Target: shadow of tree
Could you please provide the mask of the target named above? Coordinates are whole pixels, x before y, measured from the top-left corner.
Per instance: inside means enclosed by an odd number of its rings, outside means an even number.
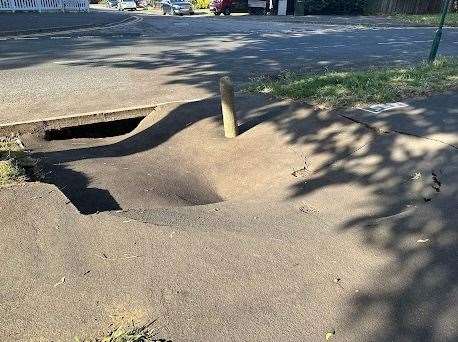
[[[322,201],[322,193],[330,194],[336,202],[324,204],[320,212],[330,220],[337,229],[354,231],[360,235],[366,245],[378,252],[393,256],[394,261],[375,271],[374,278],[352,297],[347,315],[348,319],[343,325],[359,331],[363,325],[367,341],[413,341],[454,340],[458,337],[452,323],[456,314],[456,286],[458,273],[455,266],[457,253],[456,230],[458,199],[457,179],[458,155],[453,143],[456,139],[457,122],[454,102],[449,97],[454,93],[435,97],[428,101],[416,101],[404,112],[388,112],[373,118],[376,123],[382,123],[389,127],[402,129],[405,133],[379,134],[363,125],[353,125],[350,131],[340,114],[311,111],[305,116],[295,116],[294,105],[301,108],[301,104],[292,104],[292,110],[282,115],[277,114],[285,111],[285,104],[273,102],[265,106],[265,99],[248,102],[243,108],[240,123],[245,133],[259,124],[269,123],[296,148],[303,147],[314,168],[309,176],[298,180],[290,189],[291,198],[307,202]],[[186,128],[218,112],[218,100],[207,101],[181,105],[154,125],[112,144],[66,151],[50,152],[39,155],[45,160],[66,164],[77,160],[125,156],[152,150]],[[315,155],[330,155],[325,164],[313,165]],[[351,142],[342,144],[342,130],[353,138]],[[349,116],[360,114],[359,120],[367,119],[362,112],[345,113]],[[345,194],[341,189],[342,185],[350,189]],[[441,142],[436,136],[446,140]]]
[[[319,211],[331,220],[337,229],[354,231],[361,235],[365,245],[392,256],[395,261],[376,271],[373,279],[368,280],[369,285],[353,296],[345,325],[357,329],[369,321],[378,323],[364,328],[367,341],[413,341],[454,340],[457,336],[451,325],[456,313],[456,285],[458,272],[455,266],[457,253],[456,236],[458,197],[457,181],[458,155],[455,147],[432,139],[436,133],[456,139],[457,120],[454,107],[450,101],[449,107],[437,109],[420,101],[414,104],[413,114],[394,112],[377,118],[394,127],[402,117],[402,129],[406,132],[413,132],[421,138],[399,133],[378,134],[358,124],[347,133],[352,136],[353,142],[342,144],[341,131],[349,128],[335,125],[343,120],[335,113],[310,112],[306,117],[277,114],[285,110],[285,105],[272,103],[269,107],[253,101],[244,107],[240,121],[244,132],[267,122],[275,126],[281,136],[287,137],[290,144],[307,151],[306,157],[313,162],[316,155],[330,155],[325,164],[318,165],[306,179],[301,178],[290,188],[291,198],[307,202],[319,202],[323,193],[331,194],[336,202],[324,204]],[[218,100],[209,100],[205,102],[182,105],[148,128],[108,145],[45,153],[38,156],[47,162],[65,165],[74,161],[126,156],[153,150],[184,129],[218,112]],[[79,199],[83,204],[92,189],[90,185]],[[107,202],[103,200],[90,207],[102,210]],[[85,175],[77,175],[86,179],[76,186],[84,184],[83,189],[91,183]],[[336,186],[349,187],[348,194],[335,189]],[[69,174],[63,185],[75,179],[73,174]],[[65,166],[58,173],[57,177],[64,177]],[[436,102],[445,104],[445,98],[438,97]],[[203,191],[214,193],[213,189],[203,187]],[[172,178],[182,177],[176,173]]]
[[[378,116],[375,120],[389,125],[394,132],[384,135],[369,131],[362,125],[351,131],[353,140],[360,143],[356,150],[353,144],[340,145],[339,128],[331,129],[327,126],[310,126],[311,119],[321,120],[318,111],[306,117],[277,116],[275,112],[283,110],[281,106],[273,106],[259,115],[240,120],[244,132],[266,121],[274,125],[280,135],[286,137],[291,145],[309,147],[309,157],[326,154],[332,156],[328,162],[315,169],[307,179],[298,180],[291,189],[291,199],[318,200],[323,192],[331,193],[336,202],[326,204],[340,209],[331,215],[337,228],[357,232],[368,246],[394,257],[395,261],[378,270],[367,289],[360,290],[349,305],[347,326],[357,329],[369,320],[378,323],[365,328],[365,341],[408,341],[457,340],[458,335],[453,325],[456,318],[457,250],[457,172],[458,158],[456,148],[457,119],[456,102],[438,98],[432,107],[421,101],[413,104],[416,114],[399,112]],[[143,38],[133,36],[123,39],[100,36],[97,42],[65,42],[45,48],[39,54],[31,53],[28,47],[19,47],[13,52],[0,47],[3,60],[0,65],[3,71],[46,62],[57,57],[82,58],[76,62],[67,62],[71,66],[107,67],[118,69],[162,71],[170,78],[161,81],[161,85],[188,85],[212,91],[217,87],[215,75],[230,72],[236,81],[244,81],[254,73],[275,73],[286,68],[313,68],[399,63],[422,59],[425,52],[415,42],[430,38],[430,30],[408,31],[379,29],[369,30],[336,30],[274,34],[265,33],[213,33],[203,36],[191,36]],[[182,105],[149,128],[109,145],[42,153],[37,156],[51,164],[102,158],[120,157],[153,150],[179,132],[219,111],[217,101]],[[130,48],[143,48],[147,45],[168,46],[156,52],[142,52],[133,57],[126,52],[87,57],[93,51],[109,48],[115,45]],[[78,185],[84,188],[89,184],[88,175],[79,175]],[[118,207],[112,197],[101,201],[111,209]],[[358,208],[344,209],[355,197],[363,202],[356,201]],[[345,186],[351,190],[347,193],[333,190],[337,186]],[[232,44],[228,49],[217,45],[222,39]],[[356,121],[373,120],[357,112]],[[456,54],[456,47],[446,46],[444,50]],[[262,106],[254,102],[249,104],[254,111]],[[452,140],[447,144],[442,143],[444,137]],[[74,176],[71,172],[66,176],[70,181]],[[213,195],[212,188],[204,190]],[[57,169],[62,175],[67,171]]]
[[[369,288],[358,292],[350,304],[346,325],[357,330],[363,328],[366,341],[452,341],[458,338],[455,324],[458,271],[456,264],[457,257],[458,187],[458,152],[456,147],[458,127],[456,112],[456,94],[452,93],[429,100],[413,102],[409,111],[383,113],[375,117],[368,118],[363,112],[353,112],[351,116],[357,121],[383,125],[396,131],[384,135],[372,134],[369,138],[364,130],[351,131],[356,140],[366,135],[366,141],[362,148],[352,151],[338,145],[334,132],[327,134],[319,133],[302,136],[296,128],[305,123],[294,120],[279,123],[279,130],[289,135],[291,144],[299,141],[308,146],[314,146],[311,156],[327,152],[337,156],[329,163],[316,169],[310,178],[296,183],[291,189],[293,198],[316,200],[320,198],[320,193],[327,191],[334,195],[335,203],[331,204],[331,212],[344,206],[338,202],[364,200],[364,206],[354,207],[344,215],[337,215],[336,226],[344,230],[353,230],[361,235],[365,245],[393,256],[395,261],[377,271]],[[334,186],[345,186],[349,189],[347,193],[333,192]],[[368,321],[378,323],[366,326]],[[323,208],[325,215],[329,208]]]
[[[183,27],[174,27],[175,31],[170,29],[171,25],[187,24],[181,20],[156,17],[154,25],[144,24],[131,30],[124,29],[90,33],[89,41],[76,35],[60,39],[28,42],[14,41],[0,47],[2,58],[0,70],[16,69],[43,63],[58,59],[67,59],[69,63],[61,65],[138,69],[143,70],[157,70],[163,68],[173,68],[168,75],[177,77],[169,82],[198,85],[205,87],[209,78],[209,73],[222,72],[231,72],[235,78],[244,78],[251,73],[275,73],[281,70],[295,68],[317,68],[354,65],[352,66],[410,62],[423,59],[432,38],[432,31],[428,28],[419,28],[412,30],[376,27],[370,28],[347,26],[304,26],[290,23],[275,27],[266,27],[265,23],[256,23],[246,27],[246,20],[229,25],[227,21],[200,18],[198,23]],[[443,54],[453,54],[457,50],[453,44],[447,44],[447,40],[452,41],[456,31],[445,32],[445,43],[441,46]],[[43,48],[37,51],[37,45]],[[119,51],[113,52],[114,46]],[[160,28],[152,28],[155,24]],[[204,29],[208,30],[202,35]]]
[[[169,18],[156,17],[145,19],[136,26],[59,37],[22,41],[7,41],[0,43],[0,63],[5,98],[16,98],[15,103],[3,102],[0,109],[6,118],[21,120],[36,118],[40,112],[49,117],[77,113],[170,101],[180,99],[201,98],[218,92],[218,78],[224,74],[230,74],[237,86],[261,75],[275,75],[287,70],[297,71],[393,64],[400,65],[423,60],[428,51],[433,33],[430,28],[405,29],[387,28],[369,28],[349,26],[305,25],[294,23],[267,23],[230,20],[214,20],[210,18],[189,19],[189,26],[178,26],[188,23],[188,18]],[[458,32],[451,30],[444,33],[444,39],[440,53],[456,55],[458,46],[451,43]]]

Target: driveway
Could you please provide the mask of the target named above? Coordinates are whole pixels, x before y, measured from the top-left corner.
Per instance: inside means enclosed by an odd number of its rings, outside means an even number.
[[[428,53],[434,33],[434,28],[404,27],[364,27],[360,25],[336,25],[287,22],[248,20],[244,17],[178,17],[147,15],[130,13],[124,14],[138,18],[136,22],[106,29],[4,40],[0,42],[0,64],[3,95],[0,105],[0,123],[8,123],[133,106],[146,105],[179,100],[189,100],[210,96],[217,92],[219,76],[230,73],[238,87],[252,78],[264,74],[276,74],[286,70],[321,70],[325,68],[358,67],[373,65],[397,65],[423,60]],[[447,29],[444,33],[440,53],[446,55],[458,55],[458,29]]]

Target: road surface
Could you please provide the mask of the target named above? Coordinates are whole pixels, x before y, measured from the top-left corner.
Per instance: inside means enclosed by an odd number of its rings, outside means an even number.
[[[0,38],[0,79],[2,86],[2,95],[0,103],[0,124],[111,109],[206,97],[216,93],[219,75],[230,74],[238,87],[252,78],[264,74],[276,74],[286,70],[300,70],[401,64],[424,59],[427,55],[434,33],[434,28],[408,27],[372,27],[344,25],[310,24],[305,23],[251,20],[245,17],[175,17],[155,15],[146,15],[133,12],[126,15],[139,17],[137,21],[107,29],[25,37],[13,39]],[[440,53],[446,55],[458,55],[458,29],[447,29],[444,33]]]

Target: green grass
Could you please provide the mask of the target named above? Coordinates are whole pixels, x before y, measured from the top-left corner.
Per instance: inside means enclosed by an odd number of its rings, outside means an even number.
[[[440,58],[433,64],[423,63],[409,67],[373,68],[364,70],[330,71],[319,73],[302,74],[288,73],[274,79],[263,79],[254,81],[244,89],[252,93],[268,93],[280,98],[290,98],[303,101],[321,108],[340,108],[390,102],[413,97],[422,96],[445,91],[458,87],[458,58]]]
[[[0,160],[0,188],[19,182],[25,179],[25,170],[13,161],[9,160]]]
[[[76,338],[76,342],[154,342],[159,341],[155,334],[150,331],[149,328],[154,322],[150,322],[152,323],[146,325],[137,327],[133,325],[129,328],[125,328],[121,326],[116,329],[103,338],[98,338],[94,339],[84,340]],[[164,339],[161,341],[171,342],[171,341]]]
[[[35,167],[35,161],[29,157],[29,156],[24,150],[15,140],[3,138],[0,138],[0,188],[27,180],[27,174],[26,169]]]
[[[399,14],[391,16],[391,17],[399,21],[407,23],[436,26],[439,24],[440,14],[411,15]],[[448,13],[446,18],[445,25],[448,26],[458,26],[458,13]]]

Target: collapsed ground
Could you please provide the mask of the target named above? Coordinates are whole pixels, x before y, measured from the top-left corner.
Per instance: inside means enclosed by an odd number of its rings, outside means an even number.
[[[159,336],[172,340],[271,340],[283,336],[288,340],[319,340],[335,330],[335,339],[368,341],[453,339],[457,334],[452,321],[456,314],[454,291],[455,282],[457,179],[456,97],[449,94],[411,102],[408,108],[374,117],[360,110],[341,113],[322,111],[287,100],[279,101],[263,97],[237,98],[242,133],[236,140],[223,139],[217,100],[178,105],[168,113],[152,113],[133,131],[120,137],[45,141],[36,137],[22,137],[25,143],[42,162],[44,179],[59,186],[31,183],[1,190],[1,204],[9,209],[0,211],[5,228],[1,233],[3,292],[7,294],[1,335],[8,339],[52,338],[58,340],[102,335],[121,324],[153,322]],[[386,134],[377,134],[380,125],[384,125]]]
[[[232,141],[222,138],[219,102],[210,100],[176,105],[168,112],[155,111],[124,135],[106,138],[91,134],[71,140],[74,131],[47,134],[48,141],[36,136],[20,137],[41,164],[41,181],[8,186],[0,191],[0,257],[2,298],[0,335],[5,340],[67,340],[101,337],[121,326],[149,324],[159,338],[177,341],[275,340],[314,341],[329,338],[350,341],[407,341],[456,340],[456,294],[457,150],[456,91],[451,90],[435,97],[409,101],[409,107],[376,115],[363,110],[328,112],[288,100],[245,96],[237,99],[242,134]],[[231,71],[236,82],[248,81],[251,72],[276,73],[286,67],[319,70],[351,65],[402,64],[426,58],[435,29],[346,25],[270,23],[242,20],[155,17],[117,29],[37,38],[27,41],[5,40],[1,46],[5,97],[16,101],[2,103],[3,120],[23,120],[117,106],[199,97],[213,93],[220,74]],[[456,55],[456,30],[446,29],[440,52]]]

